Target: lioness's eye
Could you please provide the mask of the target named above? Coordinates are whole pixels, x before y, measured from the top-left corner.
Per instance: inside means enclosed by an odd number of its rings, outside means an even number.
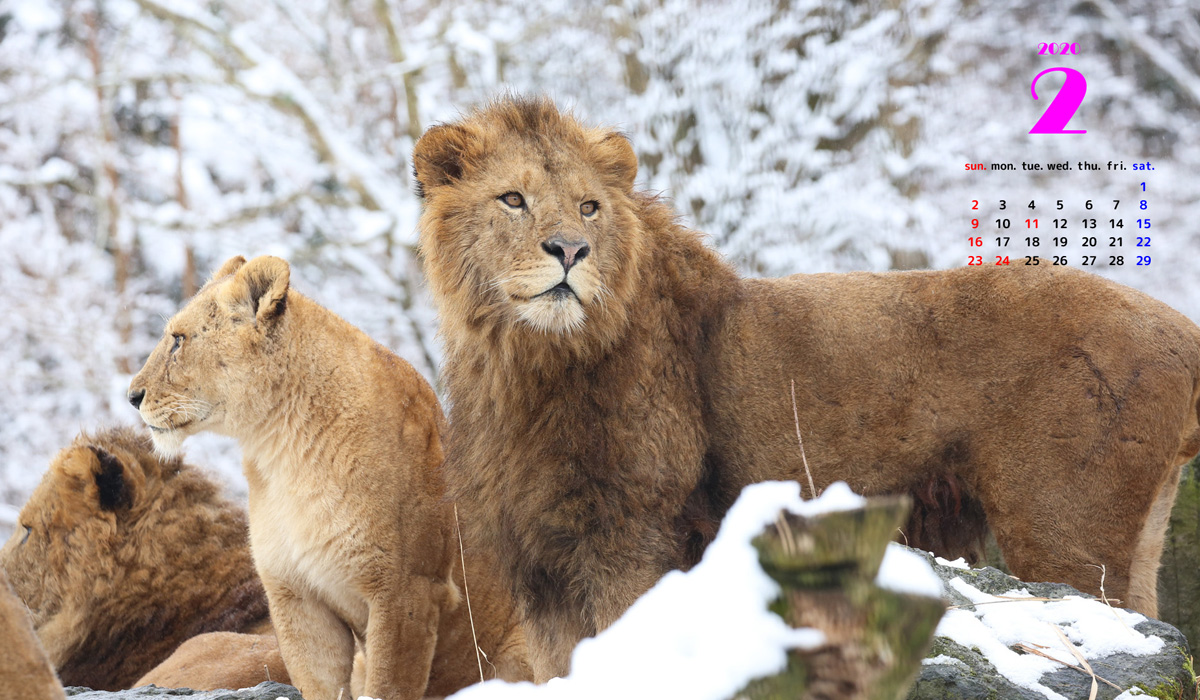
[[[599,208],[598,202],[594,201],[588,201],[581,204],[580,209],[582,215],[589,217],[593,215]]]
[[[177,351],[181,346],[184,339],[184,334],[173,334],[174,342],[172,347],[171,352]]]
[[[29,537],[32,529],[31,526],[25,526],[25,533],[20,542],[21,545],[25,544]]]
[[[521,208],[524,204],[524,199],[522,195],[516,192],[510,192],[501,196],[500,199],[507,205],[512,208]]]

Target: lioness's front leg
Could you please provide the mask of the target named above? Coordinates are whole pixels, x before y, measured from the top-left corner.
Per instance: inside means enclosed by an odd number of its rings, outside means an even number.
[[[395,589],[383,593],[370,605],[365,644],[366,677],[363,692],[367,696],[384,700],[417,700],[423,696],[428,682],[436,645],[441,609],[448,597],[445,583],[420,576],[414,576],[400,582]]]
[[[265,572],[260,572],[283,660],[293,683],[307,700],[337,700],[340,690],[342,697],[350,697],[350,683],[354,652],[354,638],[350,629],[326,604],[311,596],[305,597]]]

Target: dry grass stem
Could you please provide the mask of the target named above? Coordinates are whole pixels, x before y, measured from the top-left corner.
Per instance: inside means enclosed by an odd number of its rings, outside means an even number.
[[[1104,586],[1106,574],[1106,569],[1105,565],[1099,565],[1089,564],[1089,566],[1100,569],[1101,573],[1100,589],[1101,595],[1101,599],[1112,611],[1114,615],[1126,630],[1133,634],[1133,631],[1117,612],[1106,595]],[[1117,603],[1121,603],[1122,601],[1114,599]]]
[[[1067,667],[1089,675],[1101,682],[1119,691],[1124,691],[1121,687],[1110,681],[1094,674],[1077,665],[1069,663],[1045,653],[1034,647],[1028,644],[1020,643],[1015,645],[1015,648],[1028,653],[1043,657]]]
[[[1075,658],[1079,661],[1081,665],[1091,677],[1091,686],[1088,700],[1095,700],[1098,691],[1097,676],[1087,661],[1078,650],[1070,641],[1059,626],[1051,624],[1051,626],[1062,642]],[[1122,690],[1118,686],[1117,690]]]
[[[794,535],[784,516],[784,511],[780,511],[776,517],[776,524],[785,553],[791,556],[795,556],[798,552],[798,547],[795,540]]]
[[[482,662],[481,657],[482,651],[478,644],[470,599],[465,563],[465,557],[458,515],[457,504],[455,502],[454,507],[455,521],[459,544],[460,552],[460,562],[462,567],[462,571],[464,586],[464,596],[466,599],[468,615],[472,632],[473,644],[476,651],[477,661],[481,684],[485,680],[482,668]]]
[[[794,378],[791,381],[791,395],[795,424],[796,433],[801,453],[802,459],[810,490],[810,499],[818,497],[806,457],[802,439],[798,415],[798,409],[795,396],[795,387]]]
[[[987,601],[948,606],[948,609],[964,609],[971,608],[982,605],[1027,602],[1056,602],[1062,599],[1038,597],[1017,597],[993,596],[997,598],[1002,598],[1002,600]]]

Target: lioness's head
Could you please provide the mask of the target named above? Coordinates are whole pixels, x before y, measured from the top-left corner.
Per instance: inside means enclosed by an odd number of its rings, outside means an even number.
[[[128,398],[151,430],[155,447],[168,454],[178,450],[185,437],[206,430],[230,435],[229,424],[238,422],[238,415],[261,402],[275,376],[270,356],[281,348],[286,316],[290,271],[287,261],[263,255],[248,262],[240,256],[228,260],[199,292],[166,324],[162,338],[130,386]]]
[[[413,157],[415,174],[425,205],[421,220],[421,254],[445,324],[463,324],[488,332],[492,329],[563,336],[610,332],[624,317],[624,306],[637,282],[641,235],[631,196],[638,162],[627,138],[613,131],[585,128],[546,99],[504,98],[456,123],[432,127],[417,143]]]
[[[28,606],[36,631],[65,684],[111,689],[125,688],[168,654],[193,625],[211,619],[220,602],[264,617],[266,605],[250,559],[244,512],[225,499],[216,483],[179,458],[159,455],[144,430],[118,427],[78,436],[70,445],[57,453],[36,489],[20,510],[17,529],[0,550],[0,565],[19,598]]]
[[[93,435],[83,434],[55,456],[42,480],[20,511],[17,529],[0,551],[0,566],[6,571],[13,588],[31,610],[35,625],[40,628],[69,602],[88,607],[99,603],[92,598],[128,575],[147,575],[124,570],[122,564],[137,568],[132,552],[122,550],[129,547],[132,540],[150,533],[134,533],[161,490],[164,480],[173,477],[184,465],[176,458],[163,458],[153,454],[149,438],[130,428],[113,428]]]

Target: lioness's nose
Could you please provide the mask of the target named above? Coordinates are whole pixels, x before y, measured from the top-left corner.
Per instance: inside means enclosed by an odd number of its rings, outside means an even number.
[[[591,249],[585,241],[570,241],[560,236],[556,236],[542,243],[543,249],[549,254],[557,258],[564,268],[564,272],[569,271],[572,266],[587,256]]]
[[[135,390],[131,389],[127,394],[127,398],[132,406],[136,409],[138,409],[144,398],[146,390],[142,389]]]

